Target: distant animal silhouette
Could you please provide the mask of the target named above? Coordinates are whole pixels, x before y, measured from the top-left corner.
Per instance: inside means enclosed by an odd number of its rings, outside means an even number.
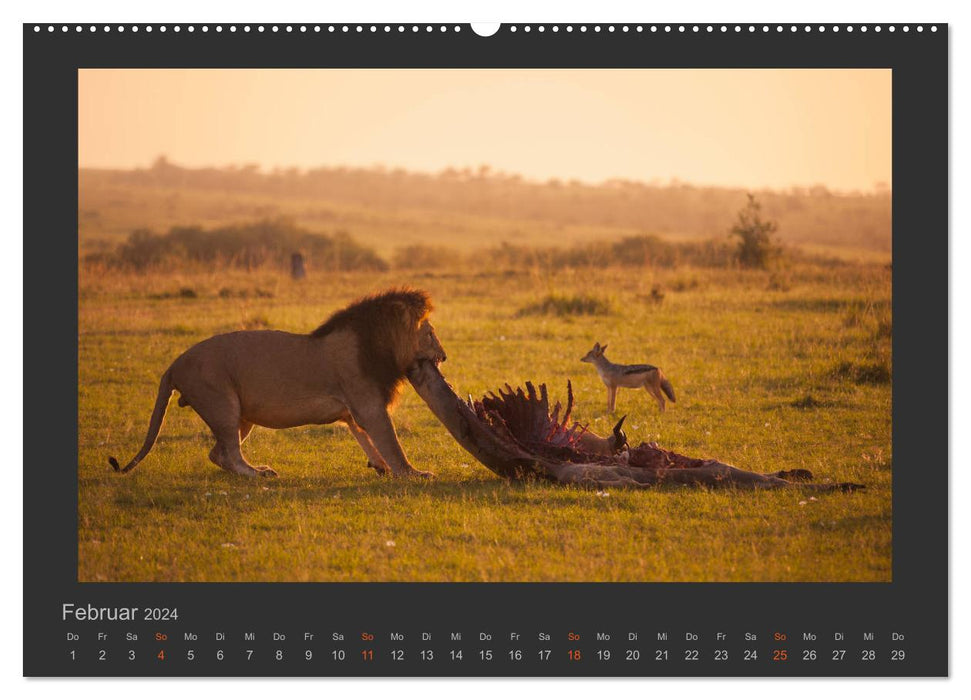
[[[291,255],[291,277],[296,280],[304,279],[306,276],[305,264],[303,254],[296,252]]]

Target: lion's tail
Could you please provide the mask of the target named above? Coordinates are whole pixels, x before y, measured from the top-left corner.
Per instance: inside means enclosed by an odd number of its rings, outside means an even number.
[[[115,457],[109,457],[109,462],[115,471],[126,473],[135,467],[151,450],[158,436],[174,388],[171,382],[171,368],[162,375],[157,397],[150,421],[148,432],[143,445],[138,454],[122,469]]]
[[[669,381],[659,370],[660,387],[667,396],[672,402],[676,402],[675,394],[673,387]]]

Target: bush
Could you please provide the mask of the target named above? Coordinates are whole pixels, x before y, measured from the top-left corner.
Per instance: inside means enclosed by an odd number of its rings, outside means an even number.
[[[557,269],[568,268],[645,267],[674,269],[682,265],[701,267],[729,267],[734,261],[734,253],[731,246],[726,243],[710,240],[679,242],[667,241],[653,234],[627,237],[612,243],[606,241],[586,244],[579,244],[568,248],[550,247],[541,248],[504,243],[486,252],[483,256],[493,267]]]
[[[790,405],[799,409],[811,409],[823,407],[829,404],[816,398],[811,394],[807,394],[799,399],[791,400]]]
[[[199,296],[195,289],[188,287],[182,287],[176,292],[166,292],[147,295],[147,298],[155,300],[164,300],[176,298],[187,299],[195,299]]]
[[[332,235],[320,234],[303,229],[286,220],[268,220],[245,224],[228,225],[209,230],[196,226],[173,227],[167,235],[158,235],[146,229],[135,230],[126,242],[110,253],[99,253],[87,256],[86,261],[101,263],[111,267],[143,271],[154,268],[175,268],[193,264],[215,267],[231,267],[252,270],[270,266],[289,270],[291,254],[299,250],[308,261],[308,266],[319,271],[367,270],[386,271],[389,265],[371,249],[357,243],[344,231]]]
[[[752,194],[748,194],[748,202],[745,208],[739,211],[737,221],[731,230],[731,235],[739,238],[736,254],[737,260],[742,267],[762,269],[766,268],[770,259],[777,251],[771,237],[778,229],[776,222],[762,220],[760,212],[761,206]]]
[[[580,295],[564,296],[552,294],[537,302],[524,307],[517,312],[517,316],[536,315],[550,315],[563,316],[586,315],[609,315],[612,310],[608,301],[587,295]]]
[[[859,363],[845,361],[836,365],[832,371],[832,375],[837,379],[845,379],[857,384],[869,384],[873,385],[888,384],[892,381],[892,373],[888,362],[882,361]]]

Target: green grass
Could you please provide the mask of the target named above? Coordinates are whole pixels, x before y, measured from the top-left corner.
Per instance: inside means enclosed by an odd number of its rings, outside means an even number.
[[[528,304],[519,310],[518,316],[542,315],[567,316],[599,316],[608,315],[613,311],[609,301],[585,294],[567,295],[549,294],[537,302]]]
[[[551,277],[525,275],[335,274],[296,282],[272,273],[109,277],[81,273],[79,356],[79,580],[92,581],[889,581],[891,577],[891,495],[890,272],[877,265],[787,269],[784,289],[770,283],[772,273],[709,270],[560,272]],[[435,481],[418,483],[384,480],[365,467],[364,455],[342,426],[314,426],[278,432],[257,428],[243,447],[251,463],[273,465],[281,478],[252,480],[221,472],[206,459],[212,438],[197,414],[172,402],[159,442],[148,458],[126,477],[111,472],[108,455],[127,461],[142,443],[162,370],[186,347],[215,333],[253,326],[309,332],[334,310],[363,293],[407,282],[427,288],[437,302],[433,321],[450,358],[441,369],[460,394],[477,396],[508,383],[547,382],[554,397],[565,398],[566,379],[572,379],[578,405],[576,417],[603,435],[616,420],[604,412],[606,392],[592,368],[578,361],[594,342],[608,343],[611,361],[660,365],[675,387],[679,401],[662,416],[645,391],[621,390],[616,404],[632,443],[649,440],[692,456],[711,456],[753,471],[807,468],[823,479],[865,483],[866,492],[816,496],[799,490],[771,492],[669,488],[599,493],[538,483],[508,484],[477,463],[456,444],[409,387],[394,414],[403,447],[415,467],[436,472]],[[517,311],[547,296],[611,299],[605,315],[552,314],[519,316]],[[656,285],[664,292],[663,303],[650,300]]]

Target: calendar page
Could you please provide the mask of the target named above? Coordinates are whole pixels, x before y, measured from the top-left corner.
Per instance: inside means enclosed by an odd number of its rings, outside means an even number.
[[[947,676],[947,497],[948,25],[939,24],[226,24],[24,24],[25,441],[34,453],[25,468],[25,676]]]

